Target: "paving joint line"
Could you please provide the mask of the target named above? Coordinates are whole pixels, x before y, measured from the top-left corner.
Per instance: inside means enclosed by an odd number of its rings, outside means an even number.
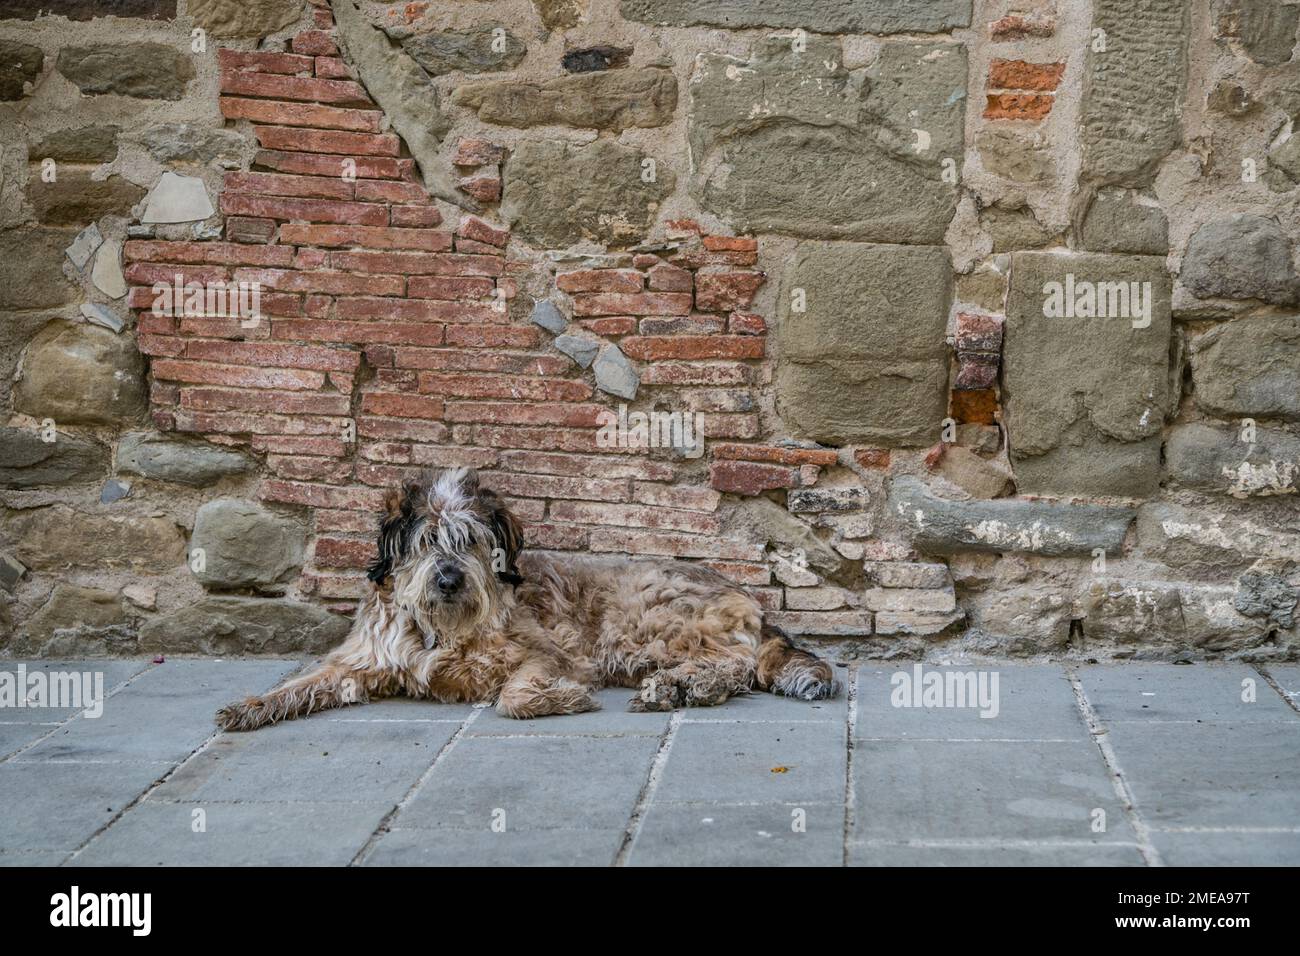
[[[846,753],[843,833],[841,865],[848,867],[853,830],[856,824],[856,810],[855,791],[853,780],[855,740],[858,718],[858,668],[851,667],[845,684],[847,700],[845,723],[846,729]]]
[[[1108,732],[1093,708],[1073,667],[1066,665],[1065,671],[1073,691],[1077,708],[1098,750],[1111,777],[1113,787],[1123,806],[1125,814],[1137,838],[1139,852],[1149,867],[1164,867],[1161,856],[1151,839],[1151,831],[1138,810],[1136,801],[1119,764],[1117,756],[1108,738]]]
[[[392,823],[409,804],[443,759],[467,733],[469,728],[487,705],[477,705],[460,723],[458,728],[436,753],[429,765],[421,774],[396,804],[385,814],[371,834],[349,862],[348,867],[356,867],[362,865],[366,857],[373,851],[374,847],[383,836],[392,831]]]
[[[684,713],[680,710],[674,710],[671,715],[667,725],[662,734],[659,745],[624,831],[624,835],[612,864],[617,867],[625,867],[639,834],[651,801],[658,787],[661,777],[678,730],[684,721]]]
[[[1300,714],[1300,703],[1287,694],[1268,670],[1264,667],[1260,665],[1255,665],[1254,670],[1261,675],[1264,680],[1282,699],[1290,708],[1298,714]]]

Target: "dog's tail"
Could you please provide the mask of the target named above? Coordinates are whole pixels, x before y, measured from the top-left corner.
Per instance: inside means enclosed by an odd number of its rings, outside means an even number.
[[[826,699],[837,696],[841,688],[831,665],[807,651],[797,648],[781,628],[765,619],[762,624],[756,679],[756,688],[774,693],[806,700]]]

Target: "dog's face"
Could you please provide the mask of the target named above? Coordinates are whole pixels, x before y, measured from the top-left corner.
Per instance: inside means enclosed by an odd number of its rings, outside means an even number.
[[[471,470],[455,469],[413,480],[388,494],[379,536],[377,561],[369,569],[369,578],[379,586],[391,581],[393,601],[415,619],[425,633],[454,641],[456,634],[481,626],[494,618],[501,607],[502,592],[519,582],[516,561],[522,542],[522,528],[496,493],[480,487],[477,474]]]

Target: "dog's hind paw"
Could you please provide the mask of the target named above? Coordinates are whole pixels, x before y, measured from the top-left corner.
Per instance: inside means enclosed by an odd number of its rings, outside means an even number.
[[[686,705],[686,690],[678,683],[662,675],[649,676],[642,681],[638,695],[629,701],[629,710],[633,712],[654,712],[671,711]]]
[[[256,698],[250,698],[243,701],[232,703],[220,709],[215,716],[215,722],[222,731],[248,731],[258,728],[268,722],[265,716],[265,709],[260,700]]]

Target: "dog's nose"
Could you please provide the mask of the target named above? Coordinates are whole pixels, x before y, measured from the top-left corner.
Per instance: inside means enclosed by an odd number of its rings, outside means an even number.
[[[462,583],[464,575],[462,570],[454,566],[445,566],[438,569],[436,580],[437,588],[444,594],[451,594],[458,590]]]

